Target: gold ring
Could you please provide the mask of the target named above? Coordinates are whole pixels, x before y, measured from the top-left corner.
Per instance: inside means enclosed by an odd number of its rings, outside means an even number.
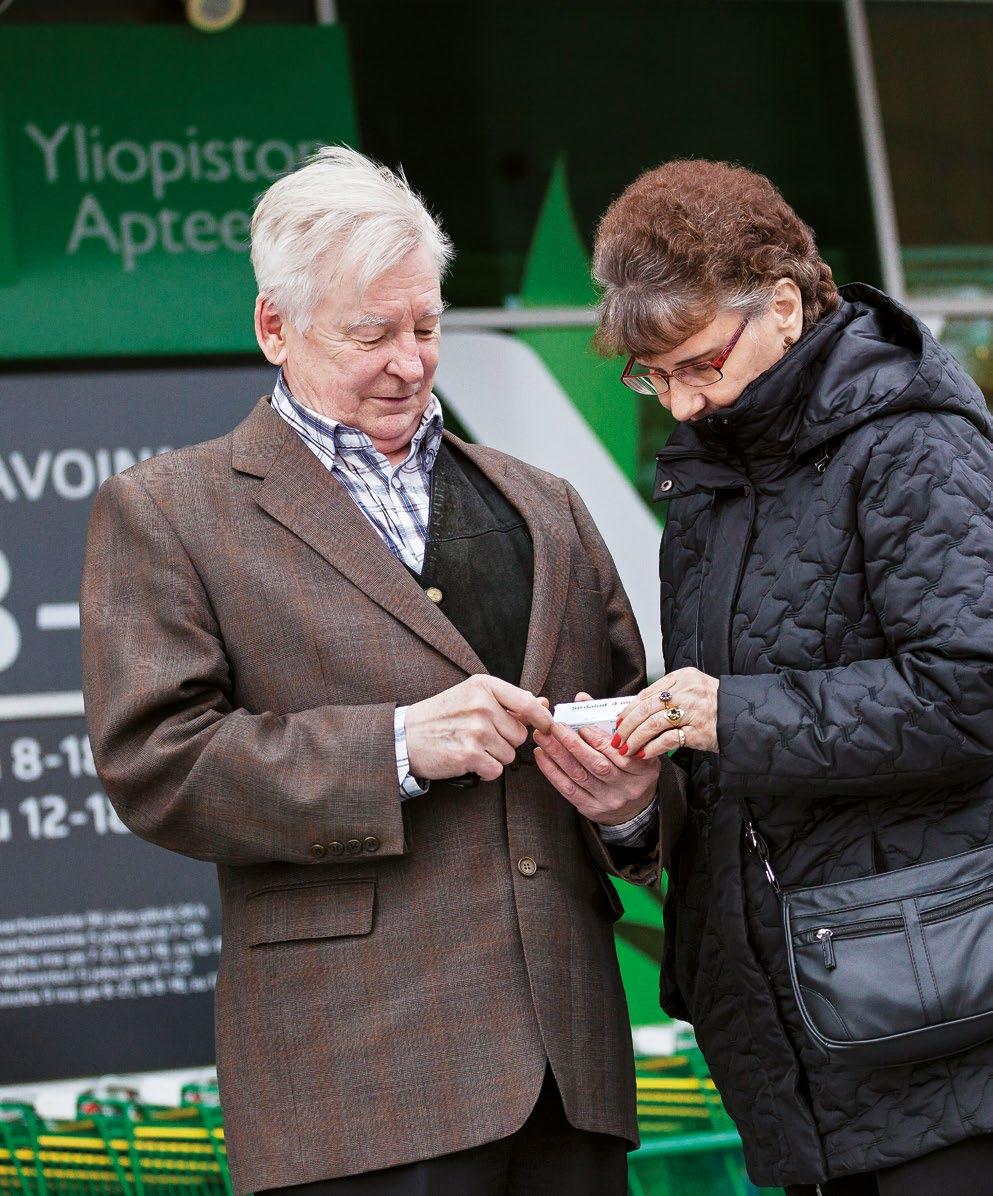
[[[676,729],[680,748],[684,748],[686,745],[686,738],[685,733],[682,727],[677,727]]]
[[[686,714],[683,709],[679,707],[675,707],[670,709],[668,708],[664,711],[665,717],[671,722],[676,725],[680,723]]]

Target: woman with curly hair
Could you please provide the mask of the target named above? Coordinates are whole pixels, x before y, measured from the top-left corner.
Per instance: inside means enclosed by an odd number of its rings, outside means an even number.
[[[978,388],[926,327],[895,301],[866,284],[836,287],[811,232],[767,179],[735,165],[676,160],[642,175],[609,207],[598,228],[593,271],[603,292],[598,347],[628,357],[621,381],[669,410],[678,426],[658,458],[656,497],[668,504],[660,561],[662,633],[668,673],[641,693],[619,723],[616,742],[650,757],[674,750],[690,777],[689,811],[670,873],[661,997],[667,1013],[691,1021],[726,1105],[740,1130],[752,1179],[797,1193],[971,1196],[993,1192],[993,527],[991,420]]]

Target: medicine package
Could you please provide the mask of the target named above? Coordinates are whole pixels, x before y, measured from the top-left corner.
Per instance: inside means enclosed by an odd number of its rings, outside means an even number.
[[[629,696],[623,697],[594,700],[587,702],[561,703],[556,705],[553,712],[553,717],[556,722],[574,728],[585,726],[593,726],[613,734],[617,718],[634,699]]]

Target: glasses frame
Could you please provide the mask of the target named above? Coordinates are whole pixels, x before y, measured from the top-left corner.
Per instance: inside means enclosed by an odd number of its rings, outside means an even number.
[[[639,363],[633,355],[628,359],[620,379],[623,384],[636,393],[646,394],[634,384],[635,379],[647,381],[653,388],[656,397],[669,392],[671,378],[683,381],[680,375],[683,371],[705,365],[714,369],[719,376],[709,382],[692,384],[698,387],[711,386],[722,380],[724,364],[743,333],[750,318],[746,316],[721,352],[714,359],[697,361],[671,371],[649,368],[643,374],[633,375],[632,368]],[[653,375],[657,376],[662,384],[661,391],[653,379]]]

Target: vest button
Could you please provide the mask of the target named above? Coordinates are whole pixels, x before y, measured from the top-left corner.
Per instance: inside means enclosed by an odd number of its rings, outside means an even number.
[[[442,601],[444,596],[442,590],[432,585],[425,590],[425,595],[434,603],[439,605]]]
[[[534,859],[527,855],[519,860],[517,866],[520,873],[527,877],[534,876],[537,870],[537,865]]]

